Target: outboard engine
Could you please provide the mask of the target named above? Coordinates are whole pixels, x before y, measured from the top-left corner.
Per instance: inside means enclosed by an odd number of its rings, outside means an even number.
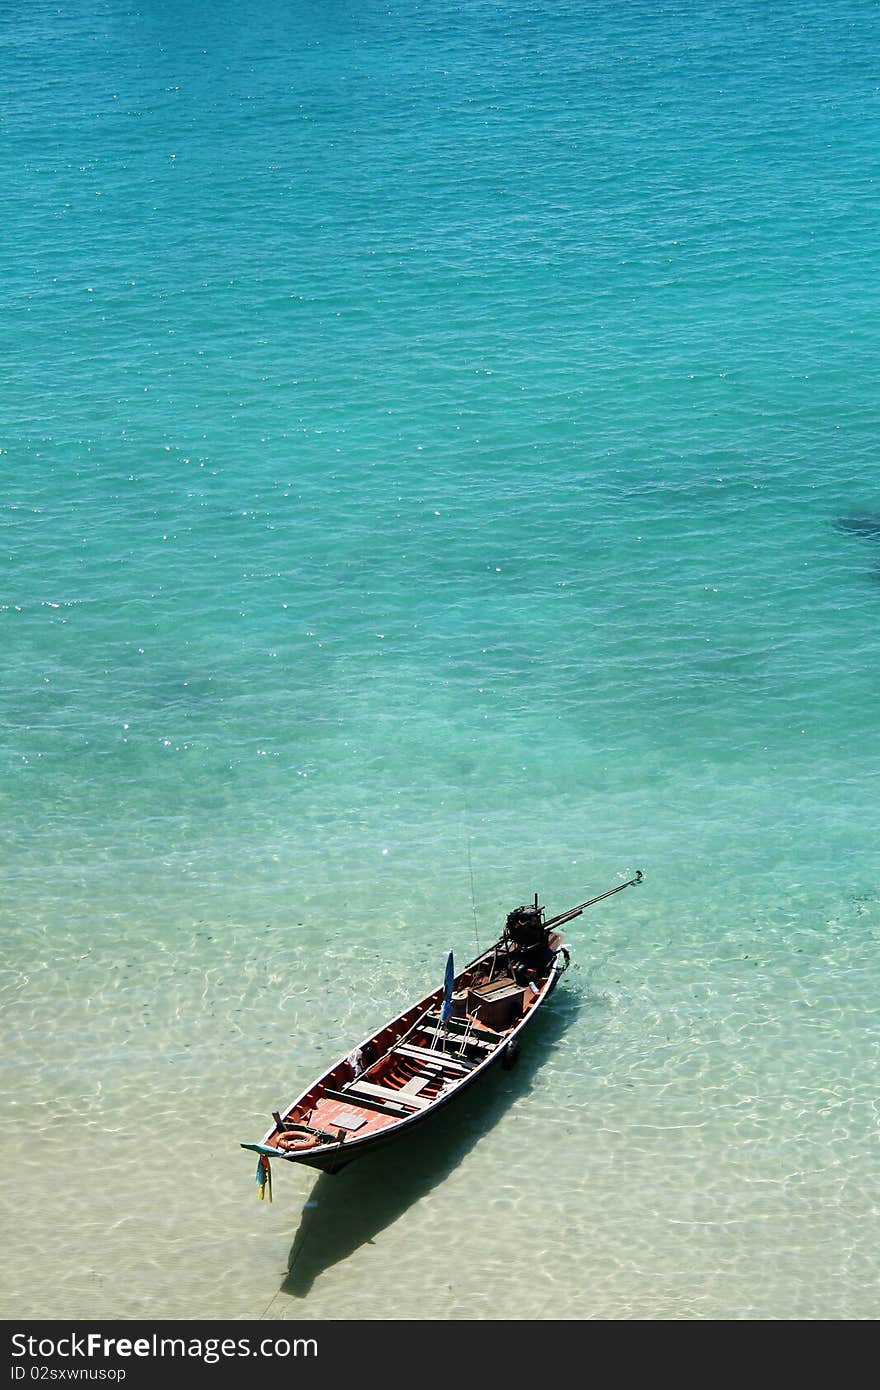
[[[544,908],[539,905],[536,893],[534,904],[516,908],[508,914],[504,932],[504,937],[508,953],[510,971],[517,984],[526,984],[533,973],[541,973],[549,957],[548,932],[543,919]]]

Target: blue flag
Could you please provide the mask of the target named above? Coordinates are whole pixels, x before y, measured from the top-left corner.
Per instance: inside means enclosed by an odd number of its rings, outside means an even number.
[[[444,996],[440,1014],[441,1023],[445,1023],[451,1014],[452,1006],[452,997],[454,985],[454,975],[453,952],[450,950],[447,961],[445,975]]]

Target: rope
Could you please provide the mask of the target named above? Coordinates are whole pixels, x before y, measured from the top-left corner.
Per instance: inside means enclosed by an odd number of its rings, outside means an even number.
[[[473,869],[472,864],[470,837],[465,824],[465,833],[467,857],[469,870],[472,905],[474,919],[475,933],[475,941],[477,950],[479,953],[479,942]],[[468,812],[467,801],[465,796],[465,814],[467,818]]]

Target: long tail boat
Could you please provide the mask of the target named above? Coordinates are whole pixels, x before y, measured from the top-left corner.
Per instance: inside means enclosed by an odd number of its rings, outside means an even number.
[[[533,1020],[569,965],[569,952],[558,929],[597,902],[643,880],[639,870],[635,877],[546,921],[536,894],[534,903],[511,911],[500,939],[456,974],[450,951],[444,983],[366,1039],[323,1074],[283,1111],[273,1112],[273,1123],[260,1142],[240,1145],[259,1154],[257,1176],[261,1197],[271,1189],[270,1159],[302,1164],[332,1173],[415,1126],[450,1101],[497,1064],[513,1065],[523,1029]]]

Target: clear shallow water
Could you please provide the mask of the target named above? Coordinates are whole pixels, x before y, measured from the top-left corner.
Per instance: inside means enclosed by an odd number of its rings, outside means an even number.
[[[654,7],[490,5],[213,7],[183,17],[114,4],[6,7],[0,34],[5,216],[2,482],[3,1116],[0,1171],[9,1241],[0,1302],[4,1317],[420,1317],[498,1317],[519,1300],[563,1318],[873,1318],[878,1314],[878,623],[877,458],[876,12],[866,4]],[[640,866],[646,882],[572,925],[575,968],[523,1063],[397,1156],[329,1180],[279,1171],[273,1207],[255,1203],[250,1158],[237,1148],[326,1063],[430,984],[452,945],[462,960],[536,890],[555,912]]]

